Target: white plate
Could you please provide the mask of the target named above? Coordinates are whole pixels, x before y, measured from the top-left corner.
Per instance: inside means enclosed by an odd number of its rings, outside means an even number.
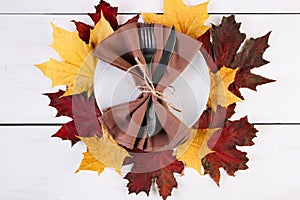
[[[198,52],[190,63],[186,68],[171,85],[176,88],[175,94],[167,100],[182,109],[182,112],[178,112],[170,108],[170,111],[178,118],[189,127],[193,126],[199,118],[206,107],[206,104],[209,96],[210,86],[210,79],[207,65],[202,54]],[[131,101],[136,99],[140,93],[138,89],[128,82],[128,80],[133,83],[132,77],[127,75],[127,81],[126,78],[126,72],[117,68],[99,59],[95,72],[94,81],[94,89],[96,101],[101,112],[105,109],[112,106]],[[170,90],[166,89],[163,93],[166,95],[170,93]]]

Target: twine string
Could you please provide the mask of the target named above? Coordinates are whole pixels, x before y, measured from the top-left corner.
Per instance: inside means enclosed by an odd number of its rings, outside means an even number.
[[[142,91],[144,93],[150,93],[158,99],[162,100],[163,101],[170,107],[175,110],[179,112],[182,112],[182,109],[173,104],[167,100],[170,97],[174,95],[176,90],[175,87],[171,86],[166,87],[169,88],[173,89],[172,90],[171,94],[167,95],[165,95],[161,92],[156,90],[153,82],[148,73],[147,69],[147,65],[141,63],[138,57],[135,57],[136,62],[137,64],[129,68],[128,69],[126,73],[126,79],[128,83]],[[128,79],[128,75],[134,68],[138,68],[140,69],[142,73],[142,77],[139,78],[142,78],[144,81],[145,85],[136,85],[131,83]]]

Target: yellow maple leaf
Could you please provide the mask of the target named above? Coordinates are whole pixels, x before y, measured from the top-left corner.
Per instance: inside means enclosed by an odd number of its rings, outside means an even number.
[[[130,156],[128,152],[125,149],[118,145],[108,133],[106,129],[102,128],[103,130],[103,135],[100,139],[99,137],[95,135],[94,137],[80,137],[80,139],[84,142],[88,149],[88,152],[98,161],[105,167],[113,168],[114,169],[120,174],[124,159],[129,156]]]
[[[51,46],[59,55],[62,61],[58,61],[54,59],[51,59],[47,62],[40,64],[36,65],[44,74],[52,80],[52,86],[67,85],[67,90],[64,96],[79,94],[83,92],[88,92],[89,97],[93,92],[93,80],[95,68],[97,64],[97,59],[93,55],[93,51],[96,46],[104,39],[114,32],[110,25],[108,21],[102,16],[100,21],[99,21],[91,32],[90,37],[90,42],[91,43],[87,44],[80,39],[77,31],[70,32],[64,29],[58,27],[52,24],[53,30],[53,36],[54,40]]]
[[[104,170],[106,166],[94,157],[91,153],[87,152],[85,152],[83,153],[84,157],[83,160],[82,160],[80,165],[78,169],[77,169],[75,173],[76,173],[83,170],[97,171],[99,176]]]
[[[205,3],[194,6],[186,6],[182,0],[164,0],[164,14],[162,15],[150,13],[142,13],[142,17],[143,17],[145,22],[150,23],[150,22],[155,23],[160,23],[170,27],[174,25],[176,30],[196,39],[207,31],[210,27],[204,25],[205,21],[207,20],[209,16],[207,10],[208,5],[209,1]]]
[[[194,169],[200,173],[201,174],[203,174],[201,170],[202,165],[200,160],[208,154],[213,152],[207,145],[207,143],[210,137],[214,134],[217,129],[192,129],[191,131],[192,135],[187,142],[186,142],[177,148],[176,155],[177,159],[184,162],[186,166]]]
[[[234,80],[237,69],[232,69],[225,67],[221,67],[221,69],[215,74],[211,72],[210,73],[210,82],[211,80],[210,87],[210,93],[209,97],[208,106],[209,107],[216,111],[218,105],[225,107],[237,102],[241,102],[242,100],[235,95],[230,91],[228,89],[229,86]]]

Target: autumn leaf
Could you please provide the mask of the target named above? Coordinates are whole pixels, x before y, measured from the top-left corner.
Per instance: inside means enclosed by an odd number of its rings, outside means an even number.
[[[164,0],[164,15],[148,13],[142,13],[142,17],[143,17],[145,22],[150,23],[150,22],[155,23],[160,23],[170,27],[174,25],[176,30],[196,39],[207,31],[210,27],[204,25],[205,21],[207,20],[209,16],[207,12],[208,2],[194,6],[186,6],[182,0]]]
[[[221,25],[217,26],[213,25],[212,28],[212,43],[214,51],[214,59],[215,63],[219,70],[222,66],[224,66],[229,67],[233,61],[236,54],[236,53],[244,40],[245,40],[246,36],[245,34],[240,32],[239,30],[241,25],[241,23],[236,23],[235,18],[232,14],[230,17],[223,17]]]
[[[75,22],[74,23],[78,32],[78,36],[87,44],[89,43],[90,35],[91,30],[95,27],[91,26],[79,21],[72,20],[71,22]]]
[[[113,32],[108,22],[103,18],[95,27],[90,33],[91,35],[91,41],[88,45],[81,40],[77,37],[77,31],[71,32],[58,27],[52,24],[54,41],[51,46],[59,55],[61,57],[62,61],[51,59],[47,62],[37,65],[36,66],[47,76],[52,80],[52,86],[67,85],[67,90],[64,96],[79,94],[83,92],[88,92],[89,97],[93,92],[93,81],[94,73],[97,62],[96,58],[92,55],[94,47],[98,45],[97,44],[108,36]]]
[[[100,123],[98,119],[101,113],[97,106],[94,96],[87,98],[87,93],[84,93],[71,96],[61,97],[65,92],[61,90],[56,93],[52,93],[44,94],[50,98],[50,102],[49,106],[54,107],[57,111],[56,117],[62,116],[66,116],[71,118],[73,120],[63,125],[53,137],[58,137],[64,140],[70,140],[73,145],[80,140],[77,136],[88,137],[95,135],[95,134],[100,137],[102,136],[102,131]]]
[[[247,117],[241,119],[236,121],[231,121],[227,120],[223,128],[215,132],[211,137],[208,142],[208,147],[214,152],[207,155],[202,159],[202,164],[204,168],[204,173],[209,174],[214,181],[219,185],[220,177],[220,173],[219,169],[223,168],[229,175],[234,176],[235,172],[239,170],[244,170],[248,168],[246,164],[250,160],[246,157],[246,153],[241,151],[236,148],[238,146],[250,146],[254,144],[253,139],[256,135],[257,131],[252,124],[249,123]]]
[[[98,160],[90,153],[89,152],[85,152],[84,154],[83,152],[84,157],[79,167],[76,171],[75,173],[77,173],[84,170],[94,171],[98,172],[98,176],[103,172],[106,166],[103,164]]]
[[[208,107],[210,107],[215,111],[217,110],[217,106],[219,105],[225,107],[237,102],[241,102],[242,100],[240,99],[235,95],[228,89],[229,85],[234,82],[235,76],[237,69],[232,69],[224,67],[223,67],[215,74],[211,72],[210,73],[210,82],[211,80],[210,87],[210,92],[208,104]]]
[[[137,149],[132,152],[130,152],[131,158],[127,158],[123,161],[125,165],[130,164],[134,164],[131,170],[125,177],[129,182],[127,186],[129,190],[129,193],[136,193],[145,192],[148,196],[152,183],[152,182],[156,182],[158,187],[160,196],[165,200],[167,197],[171,195],[172,190],[178,186],[177,182],[174,176],[174,172],[175,173],[181,174],[184,168],[183,162],[179,161],[172,155],[173,151],[155,152],[145,152]]]
[[[213,111],[212,108],[207,108],[202,114],[198,121],[198,129],[206,129],[211,128],[209,129],[222,128],[224,125],[225,121],[232,117],[233,116],[235,112],[234,110],[236,106],[236,104],[231,104],[226,108],[218,105],[216,111]]]
[[[187,142],[186,142],[180,146],[178,148],[176,152],[176,156],[178,160],[183,161],[186,166],[194,169],[200,173],[198,174],[203,174],[202,170],[201,169],[202,164],[201,163],[201,159],[211,152],[213,152],[207,145],[207,143],[212,134],[219,129],[194,129],[190,131],[192,135]]]
[[[236,23],[234,14],[228,17],[223,17],[221,24],[217,26],[215,25],[212,26],[212,44],[207,32],[204,36],[199,37],[198,40],[203,43],[202,52],[207,63],[212,72],[215,73],[221,68],[225,67],[235,69],[237,70],[233,83],[229,85],[228,89],[240,99],[245,100],[240,92],[240,88],[248,88],[256,91],[256,86],[268,83],[275,81],[270,79],[251,73],[251,69],[262,66],[269,63],[269,62],[263,59],[263,55],[265,51],[269,46],[268,43],[269,33],[260,38],[247,40],[243,45],[246,35],[240,32],[241,23]],[[242,47],[241,53],[237,51]],[[211,44],[212,48],[208,49]],[[207,51],[208,53],[203,52],[203,50]]]
[[[95,7],[95,11],[94,13],[90,13],[88,14],[94,23],[95,24],[96,24],[100,21],[101,17],[101,13],[103,13],[104,18],[108,21],[114,31],[118,29],[120,27],[126,24],[131,23],[138,22],[139,18],[139,14],[130,19],[126,22],[123,24],[119,25],[117,19],[118,9],[117,7],[113,7],[108,3],[102,0],[101,0],[99,4]],[[94,26],[88,25],[82,22],[78,22],[73,20],[76,26],[78,33],[79,37],[85,42],[88,44],[90,39],[90,31],[94,29]]]
[[[270,63],[264,59],[263,60],[263,55],[266,49],[269,47],[268,42],[269,37],[271,32],[269,33],[262,37],[255,39],[252,38],[246,42],[241,52],[237,54],[234,61],[230,66],[230,67],[235,69],[238,68],[234,83],[230,85],[229,89],[235,94],[241,98],[243,98],[239,90],[241,88],[248,88],[255,91],[257,86],[260,85],[275,81],[255,74],[252,74],[251,71],[254,68],[260,67],[264,65]]]
[[[202,44],[200,50],[211,72],[215,73],[219,70],[216,65],[213,59],[212,52],[213,54],[213,49],[211,41],[210,42],[211,36],[211,30],[209,29],[202,35],[198,38],[198,42],[199,40]]]
[[[130,156],[128,152],[123,148],[116,143],[105,129],[104,128],[102,129],[103,135],[101,138],[95,135],[92,137],[80,137],[80,139],[84,142],[88,149],[88,151],[92,156],[106,167],[112,168],[116,170],[116,171],[120,173],[123,163],[124,159],[128,156]]]
[[[119,8],[110,6],[110,4],[102,0],[101,0],[99,4],[96,6],[95,7],[96,11],[97,12],[88,14],[96,25],[100,20],[102,16],[101,15],[102,12],[105,18],[109,23],[113,29],[114,30],[118,29],[118,25],[117,18],[118,9]]]

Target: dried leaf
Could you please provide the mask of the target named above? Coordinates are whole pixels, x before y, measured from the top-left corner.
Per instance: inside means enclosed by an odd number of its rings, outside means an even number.
[[[75,173],[77,173],[84,170],[94,171],[98,172],[98,176],[104,171],[105,167],[105,165],[104,165],[98,160],[90,153],[89,152],[85,152],[84,154],[83,152],[84,157],[78,169],[77,169]]]
[[[88,149],[88,151],[91,155],[105,166],[111,168],[115,169],[116,171],[120,173],[123,163],[124,159],[130,154],[127,151],[116,143],[105,129],[103,127],[103,135],[100,139],[99,137],[95,135],[94,137],[80,137],[80,138],[86,145]]]
[[[197,39],[202,43],[200,50],[208,66],[211,71],[211,72],[215,73],[219,70],[216,65],[213,59],[213,54],[212,56],[213,50],[212,43],[210,42],[211,36],[210,29],[209,29],[201,36]]]
[[[174,176],[174,173],[178,173],[181,174],[184,168],[183,162],[179,161],[172,155],[173,151],[155,152],[146,152],[139,150],[134,150],[136,151],[129,153],[133,156],[131,158],[127,158],[124,160],[124,164],[129,164],[134,163],[134,165],[129,173],[125,177],[129,182],[127,186],[129,190],[129,193],[136,193],[145,192],[148,196],[152,182],[156,182],[160,194],[164,200],[171,195],[172,190],[177,187],[177,182]]]
[[[244,40],[245,40],[246,36],[245,34],[240,32],[239,30],[241,25],[241,23],[236,23],[235,18],[232,14],[230,17],[223,17],[222,22],[220,26],[212,26],[212,34],[213,38],[212,43],[214,51],[214,57],[215,63],[219,70],[222,66],[224,66],[229,67],[233,61],[234,57],[235,57],[236,53]]]
[[[192,135],[189,140],[180,146],[179,146],[177,152],[176,150],[176,155],[178,160],[183,161],[186,166],[194,169],[200,173],[200,174],[204,174],[203,173],[201,169],[202,164],[201,163],[201,159],[211,152],[213,152],[207,145],[207,143],[212,134],[219,129],[193,129],[191,132]]]
[[[204,111],[199,119],[198,124],[198,129],[206,129],[210,128],[211,129],[218,128],[222,128],[224,125],[225,121],[232,117],[235,112],[234,110],[236,106],[236,104],[232,104],[227,107],[227,108],[219,106],[217,106],[217,108],[215,112],[210,108],[208,108]]]
[[[79,21],[72,20],[72,22],[74,22],[76,26],[76,28],[78,32],[78,36],[87,44],[89,43],[90,36],[90,32],[93,28],[93,26],[88,25],[82,22],[77,22]]]
[[[94,96],[88,98],[86,93],[79,94],[71,96],[61,97],[64,93],[61,89],[59,92],[46,94],[50,99],[50,103],[49,106],[55,107],[57,111],[57,117],[62,116],[66,116],[72,118],[73,120],[63,125],[53,137],[58,137],[64,140],[70,140],[73,145],[80,140],[77,136],[88,137],[95,135],[95,134],[100,137],[102,136],[102,130],[98,118],[101,114],[101,113],[97,106]]]
[[[210,87],[210,92],[208,106],[210,107],[216,112],[218,104],[219,105],[225,107],[237,102],[241,102],[242,100],[240,99],[235,95],[228,89],[229,86],[234,80],[237,69],[235,70],[229,68],[223,67],[215,74],[211,72],[210,73],[210,78],[211,82]]]
[[[91,46],[94,48],[103,40],[113,33],[113,31],[110,26],[107,20],[103,19],[103,20],[98,21],[93,30],[91,30],[90,41]]]
[[[117,17],[118,9],[119,8],[110,6],[110,4],[102,0],[101,0],[99,4],[96,7],[95,5],[96,12],[94,13],[90,13],[89,15],[96,25],[100,21],[101,17],[101,13],[103,13],[104,17],[109,23],[113,29],[113,30],[117,30],[119,26],[118,27]]]
[[[90,13],[88,14],[91,18],[95,24],[93,25],[97,25],[103,14],[104,18],[108,21],[113,30],[117,30],[120,27],[126,24],[138,22],[139,16],[139,14],[130,19],[125,23],[121,25],[118,24],[117,19],[117,13],[118,9],[119,8],[110,6],[110,4],[102,0],[101,0],[99,4],[95,7],[95,13]],[[74,21],[78,32],[79,37],[88,44],[90,40],[90,31],[94,29],[94,26],[90,26],[82,22],[78,22]]]
[[[67,90],[64,96],[79,94],[83,92],[87,91],[89,96],[93,93],[93,82],[94,72],[97,62],[96,58],[93,55],[93,48],[101,41],[111,34],[113,31],[110,26],[105,19],[102,19],[98,26],[95,27],[91,32],[91,43],[87,44],[78,38],[77,31],[71,32],[67,31],[52,24],[54,41],[52,47],[61,57],[62,61],[51,59],[47,62],[37,65],[36,66],[47,76],[53,81],[52,86],[64,85],[68,85]]]
[[[205,170],[204,174],[209,174],[214,181],[219,185],[220,177],[220,173],[219,168],[223,168],[229,175],[234,176],[235,172],[239,170],[244,170],[248,168],[246,164],[248,162],[248,158],[246,157],[246,153],[241,151],[236,148],[236,146],[250,146],[254,144],[252,140],[256,135],[257,131],[252,124],[249,123],[247,117],[241,119],[236,121],[226,121],[224,127],[212,135],[208,142],[208,147],[215,152],[209,154],[202,159],[202,164]]]
[[[143,17],[145,22],[150,23],[150,22],[155,23],[160,23],[170,27],[174,25],[176,30],[196,39],[207,31],[210,27],[204,25],[205,21],[207,20],[209,16],[207,12],[208,2],[194,6],[186,6],[182,0],[164,0],[164,13],[163,15],[148,13],[142,13],[142,17]]]
[[[267,48],[269,47],[268,42],[269,37],[271,32],[260,38],[254,39],[252,38],[246,42],[244,46],[242,51],[237,55],[234,61],[230,66],[232,68],[238,68],[234,83],[230,85],[229,89],[231,91],[242,99],[244,99],[239,90],[241,88],[248,88],[255,91],[257,86],[260,85],[272,82],[275,80],[268,79],[258,75],[251,73],[251,69],[262,66],[269,63],[268,61],[264,60],[262,56]]]

